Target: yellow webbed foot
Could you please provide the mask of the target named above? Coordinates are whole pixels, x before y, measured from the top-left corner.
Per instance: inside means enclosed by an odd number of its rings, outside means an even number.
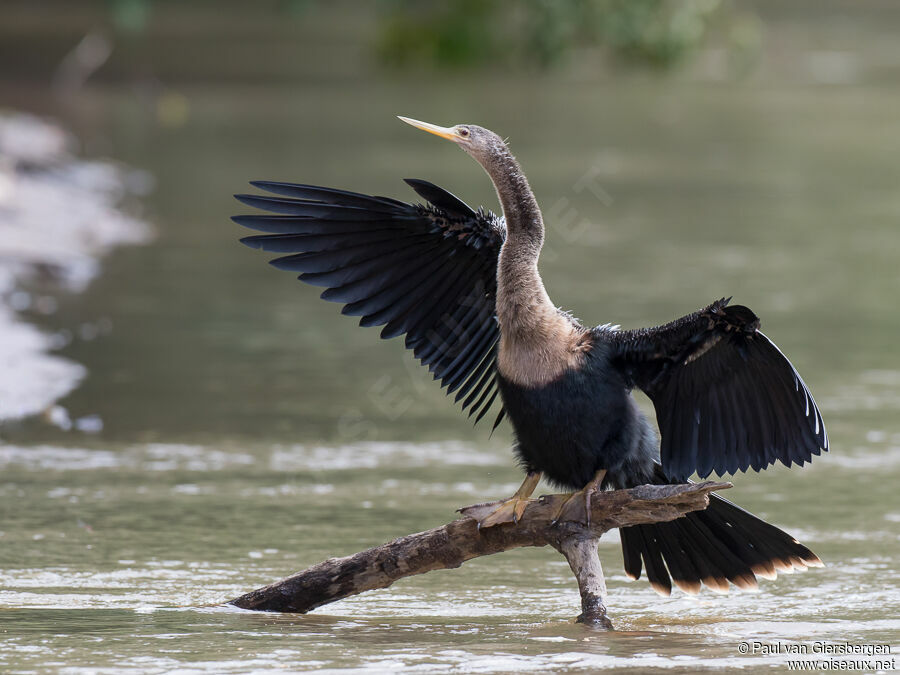
[[[459,512],[478,521],[478,529],[485,528],[507,523],[517,523],[521,518],[528,504],[538,500],[530,499],[522,499],[515,496],[508,499],[469,506],[461,508]]]
[[[577,522],[589,527],[591,523],[591,499],[594,493],[598,491],[606,474],[606,470],[601,470],[596,473],[594,478],[581,490],[570,494],[559,494],[542,496],[541,499],[543,503],[555,506],[554,516],[552,520],[553,523],[564,522]]]
[[[514,495],[507,499],[464,507],[458,510],[464,515],[478,521],[478,530],[507,523],[518,523],[529,503],[536,501],[530,497],[539,481],[541,474],[537,472],[530,472]]]

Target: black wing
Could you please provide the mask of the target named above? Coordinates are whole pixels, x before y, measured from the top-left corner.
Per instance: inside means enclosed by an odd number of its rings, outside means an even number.
[[[727,306],[728,300],[723,299],[700,311],[660,327],[630,331],[617,331],[600,327],[596,332],[612,345],[613,357],[630,382],[644,391],[654,403],[661,435],[661,461],[670,479],[683,480],[696,471],[702,478],[714,471],[720,476],[751,468],[758,471],[778,461],[790,467],[793,461],[801,465],[828,448],[828,439],[820,413],[806,385],[783,353],[759,329],[759,320],[751,310],[740,305]]]
[[[281,196],[235,195],[242,203],[280,215],[240,215],[232,219],[243,226],[268,233],[244,238],[241,242],[256,249],[290,254],[270,261],[275,267],[300,273],[299,280],[326,288],[321,298],[344,304],[342,314],[361,316],[360,326],[384,326],[380,336],[385,339],[405,334],[405,345],[424,364],[478,421],[496,399],[495,362],[499,329],[495,313],[497,257],[506,233],[503,219],[482,210],[476,212],[456,197],[427,181],[408,179],[407,183],[430,205],[410,204],[391,199],[314,186],[262,181],[252,182],[253,186]]]

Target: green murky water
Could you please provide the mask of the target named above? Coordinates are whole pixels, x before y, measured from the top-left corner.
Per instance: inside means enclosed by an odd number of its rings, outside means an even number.
[[[228,672],[329,669],[513,672],[616,667],[681,672],[732,666],[752,671],[784,668],[786,657],[740,654],[740,641],[889,643],[900,660],[900,504],[895,487],[900,476],[900,386],[897,156],[900,89],[856,83],[839,86],[683,83],[630,78],[603,83],[501,78],[313,83],[301,87],[184,85],[188,114],[183,126],[160,126],[140,95],[98,88],[64,109],[33,91],[11,91],[10,99],[63,117],[90,147],[152,171],[159,185],[145,205],[159,235],[150,246],[122,250],[106,261],[104,273],[84,294],[62,298],[59,313],[43,321],[50,331],[108,319],[113,330],[101,339],[76,339],[63,353],[88,367],[89,379],[63,403],[73,416],[100,415],[102,433],[63,432],[38,420],[3,429],[0,462],[0,669],[12,672]],[[598,633],[573,624],[579,596],[564,560],[550,550],[517,551],[416,578],[296,618],[223,609],[221,602],[330,556],[346,554],[447,521],[458,506],[510,493],[521,478],[509,455],[509,430],[472,429],[394,341],[384,343],[238,243],[231,195],[253,177],[305,181],[406,198],[405,176],[433,179],[473,203],[496,204],[488,180],[463,153],[397,123],[395,113],[445,123],[476,121],[508,135],[545,209],[550,229],[542,270],[552,297],[591,324],[612,321],[627,327],[665,322],[726,294],[754,309],[818,398],[834,450],[806,469],[737,477],[728,497],[796,534],[825,560],[828,567],[764,582],[756,594],[657,597],[646,583],[626,581],[614,532],[601,545],[617,634]]]

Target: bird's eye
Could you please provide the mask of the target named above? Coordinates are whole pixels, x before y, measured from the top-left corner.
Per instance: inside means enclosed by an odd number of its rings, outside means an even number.
[[[468,128],[464,127],[460,127],[457,131],[460,136],[463,137],[468,137],[470,132]]]

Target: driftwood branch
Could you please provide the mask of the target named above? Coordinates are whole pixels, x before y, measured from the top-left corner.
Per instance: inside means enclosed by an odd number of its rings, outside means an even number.
[[[605,613],[606,587],[597,551],[599,536],[613,528],[672,520],[692,511],[704,509],[709,503],[709,492],[730,487],[730,483],[706,482],[698,484],[647,485],[625,490],[597,492],[591,496],[591,526],[571,522],[551,523],[555,510],[552,500],[543,498],[530,502],[519,522],[477,530],[478,510],[467,509],[467,516],[431,530],[409,535],[351,556],[330,559],[275,583],[233,599],[229,604],[245,609],[264,611],[304,613],[321,606],[366,591],[387,587],[402,578],[435,570],[455,568],[467,560],[525,546],[551,546],[564,555],[577,579],[582,600],[582,612],[577,621],[607,628],[613,627]],[[486,513],[494,507],[485,504]]]

